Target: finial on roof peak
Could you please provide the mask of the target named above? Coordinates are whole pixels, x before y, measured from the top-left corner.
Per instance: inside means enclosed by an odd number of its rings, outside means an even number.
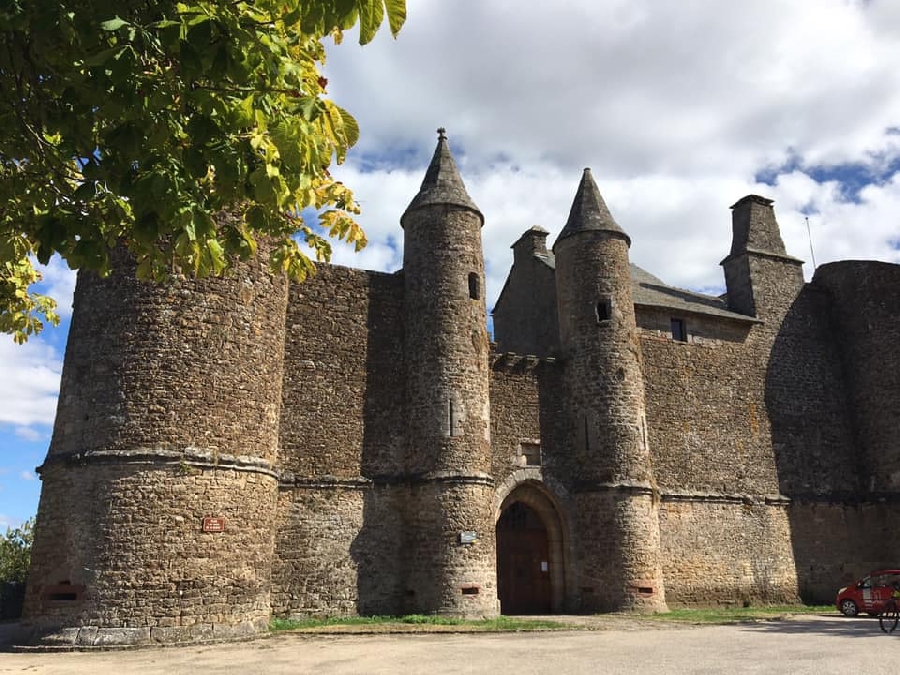
[[[446,129],[443,127],[439,127],[437,130],[438,135],[439,139],[444,139],[445,141],[447,137],[446,134]]]

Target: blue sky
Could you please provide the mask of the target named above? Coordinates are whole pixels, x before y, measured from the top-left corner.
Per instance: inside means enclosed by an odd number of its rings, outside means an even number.
[[[337,245],[334,261],[369,269],[396,270],[403,259],[399,217],[417,190],[436,140],[435,128],[445,126],[469,192],[486,217],[483,233],[489,303],[495,299],[511,263],[510,244],[535,223],[550,231],[550,243],[564,223],[583,168],[589,165],[613,215],[632,238],[631,260],[673,285],[716,292],[724,285],[719,262],[730,248],[730,205],[748,192],[773,198],[787,250],[799,258],[810,259],[805,216],[809,217],[817,264],[848,258],[900,261],[900,4],[894,0],[755,0],[751,3],[673,3],[660,0],[558,0],[552,4],[497,0],[409,0],[409,19],[396,42],[385,34],[363,49],[349,39],[329,52],[330,96],[357,116],[362,132],[361,143],[335,174],[353,188],[365,211],[360,219],[372,243],[360,255]],[[33,473],[49,446],[74,277],[55,261],[47,271],[47,282],[67,316],[63,325],[20,347],[0,336],[0,526],[16,524],[36,512],[40,484]]]

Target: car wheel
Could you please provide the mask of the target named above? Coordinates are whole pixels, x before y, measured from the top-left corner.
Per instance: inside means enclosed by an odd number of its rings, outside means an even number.
[[[846,599],[841,602],[840,607],[840,612],[844,615],[850,617],[857,616],[858,612],[858,608],[856,604],[852,599]]]

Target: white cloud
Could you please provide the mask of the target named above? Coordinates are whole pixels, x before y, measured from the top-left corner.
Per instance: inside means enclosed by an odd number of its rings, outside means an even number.
[[[37,265],[42,275],[41,292],[57,300],[57,312],[63,318],[71,316],[73,299],[76,277],[76,273],[68,268],[67,264],[56,254],[47,265]]]
[[[38,430],[32,427],[25,427],[19,426],[15,428],[14,432],[16,436],[30,442],[34,442],[42,440],[49,440],[49,431]]]
[[[37,479],[34,473],[30,471],[26,470],[22,470],[19,474],[20,479],[26,481],[33,481]]]
[[[0,336],[0,381],[4,382],[0,390],[0,425],[11,425],[19,436],[30,440],[34,435],[43,436],[45,432],[40,429],[52,424],[54,418],[62,364],[61,354],[38,338],[33,338],[23,345],[17,345],[7,336]]]
[[[435,142],[434,128],[444,124],[467,187],[486,217],[483,235],[488,273],[488,301],[493,302],[511,262],[510,244],[530,225],[539,224],[551,231],[550,244],[564,223],[583,167],[590,166],[613,215],[633,239],[632,260],[672,284],[697,288],[722,287],[720,262],[730,249],[730,205],[748,192],[773,197],[789,254],[810,259],[804,213],[809,212],[817,263],[842,258],[872,258],[896,261],[898,177],[889,170],[900,157],[900,80],[900,11],[892,0],[820,0],[812,12],[807,0],[758,0],[752,3],[666,3],[647,0],[558,0],[552,7],[504,0],[410,1],[408,22],[395,42],[385,34],[363,49],[350,40],[331,50],[328,70],[333,97],[358,117],[363,133],[360,146],[339,173],[361,198],[372,249],[357,257],[340,250],[334,258],[343,264],[391,270],[402,264],[400,216],[417,189]],[[844,201],[841,185],[812,179],[817,165],[867,166],[880,179],[860,192],[857,202]],[[774,186],[757,183],[762,171],[774,178]]]

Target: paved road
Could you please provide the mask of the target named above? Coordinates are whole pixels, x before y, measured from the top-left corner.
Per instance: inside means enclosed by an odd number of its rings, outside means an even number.
[[[286,634],[245,643],[172,648],[153,648],[128,651],[59,653],[0,653],[0,673],[116,675],[182,674],[197,675],[232,673],[270,675],[314,673],[318,675],[425,673],[432,675],[459,673],[583,675],[638,673],[645,675],[681,673],[698,674],[743,673],[813,675],[892,672],[900,654],[900,631],[892,636],[881,633],[876,622],[868,618],[847,619],[836,617],[801,617],[785,621],[705,627],[623,622],[600,630],[543,633],[370,635],[320,635]]]

